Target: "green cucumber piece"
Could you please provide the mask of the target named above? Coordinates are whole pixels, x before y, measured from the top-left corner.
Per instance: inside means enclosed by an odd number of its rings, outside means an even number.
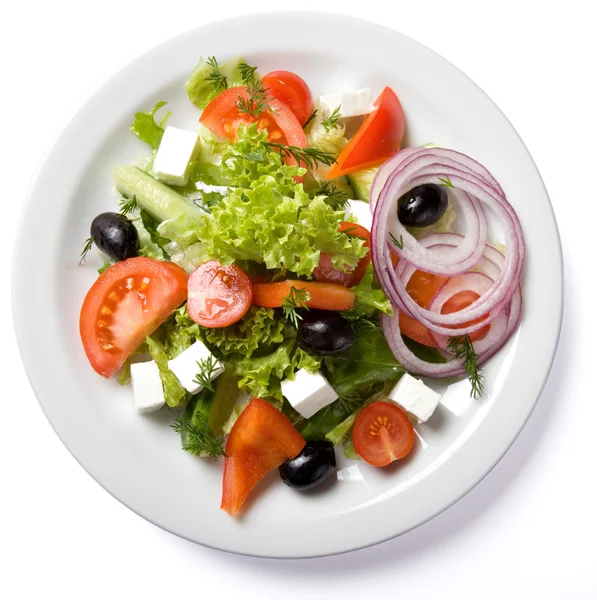
[[[240,378],[228,369],[217,378],[215,390],[209,412],[208,423],[212,431],[217,435],[223,434],[225,425],[230,418],[234,409],[239,392],[238,383]]]
[[[364,169],[347,175],[350,184],[356,195],[357,199],[367,202],[369,202],[371,188],[374,177],[378,170],[378,167],[371,167],[373,168]]]
[[[204,213],[201,209],[167,186],[148,174],[135,167],[120,165],[114,169],[113,174],[117,190],[128,197],[134,196],[141,207],[157,219],[161,221],[172,219],[184,214],[192,218],[202,218]]]

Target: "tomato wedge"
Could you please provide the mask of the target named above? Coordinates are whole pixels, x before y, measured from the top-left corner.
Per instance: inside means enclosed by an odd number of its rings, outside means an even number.
[[[313,97],[309,87],[305,81],[293,72],[282,70],[277,70],[266,74],[261,80],[264,86],[269,89],[269,94],[289,107],[298,120],[302,127],[305,124],[312,112],[314,107]]]
[[[364,257],[360,259],[355,269],[351,271],[342,271],[334,267],[332,263],[331,255],[326,253],[321,254],[319,263],[313,273],[316,280],[321,282],[336,283],[343,285],[347,287],[352,287],[358,284],[364,275],[367,268],[371,260],[369,252]],[[365,240],[364,248],[370,249],[370,233],[367,229],[356,223],[348,222],[341,222],[338,229],[341,232],[345,232]]]
[[[413,447],[415,439],[414,428],[406,413],[394,403],[386,401],[376,401],[369,405],[359,414],[353,429],[352,437],[355,450],[364,461],[374,466],[382,467],[409,454]]]
[[[238,418],[231,430],[226,445],[226,457],[224,463],[223,486],[221,508],[233,516],[237,515],[249,494],[259,481],[270,471],[277,468],[286,461],[298,455],[305,445],[305,441],[286,416],[271,404],[259,398],[253,398]]]
[[[84,349],[90,364],[98,374],[108,378],[120,368],[128,356],[186,299],[188,274],[175,264],[144,257],[135,257],[116,263],[103,272],[91,287],[84,300],[80,316],[80,334]]]
[[[332,179],[362,169],[380,164],[389,158],[399,150],[405,129],[405,119],[399,99],[390,88],[386,87],[377,99],[374,105],[374,109],[367,117],[352,139],[348,143],[338,157],[336,162],[327,173],[326,179]]]
[[[258,130],[268,129],[268,140],[281,144],[303,147],[307,145],[305,134],[299,121],[287,105],[274,98],[269,100],[268,104],[271,110],[267,109],[258,116],[254,116],[239,112],[237,104],[240,98],[249,99],[249,93],[246,87],[240,86],[227,89],[220,93],[210,102],[201,115],[199,121],[217,136],[235,141],[238,127],[242,124],[258,123]]]
[[[297,290],[304,290],[309,294],[309,298],[306,302],[307,307],[328,310],[349,310],[354,304],[356,294],[346,287],[335,283],[329,283],[311,282],[299,280],[286,280],[281,282],[269,283],[257,283],[253,285],[253,303],[259,306],[270,307],[281,307],[289,296],[293,287]]]
[[[224,327],[236,322],[244,316],[251,306],[253,295],[251,282],[246,274],[236,265],[223,266],[218,260],[212,260],[203,264],[193,272],[188,281],[188,296],[187,311],[192,320],[202,326],[211,328]]]

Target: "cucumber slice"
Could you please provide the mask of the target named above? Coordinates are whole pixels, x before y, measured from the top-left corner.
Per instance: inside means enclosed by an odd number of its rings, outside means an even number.
[[[183,214],[196,219],[202,218],[203,213],[201,209],[171,189],[148,174],[135,167],[121,165],[116,167],[113,173],[116,188],[120,192],[130,197],[134,196],[141,207],[157,219],[161,221],[175,218]]]
[[[233,374],[230,370],[226,370],[217,378],[215,391],[209,412],[208,423],[213,432],[217,435],[221,435],[224,430],[224,426],[229,419],[235,406],[239,390],[238,385],[239,377]]]
[[[373,179],[379,167],[373,167],[368,169],[364,169],[347,175],[349,181],[356,195],[357,199],[367,202],[370,200],[370,192]]]

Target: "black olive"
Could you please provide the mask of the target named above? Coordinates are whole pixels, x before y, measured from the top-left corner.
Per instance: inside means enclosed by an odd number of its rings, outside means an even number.
[[[332,355],[348,349],[354,343],[354,332],[350,323],[335,311],[312,309],[301,314],[302,318],[299,322],[298,329],[299,342],[305,349],[321,355]]]
[[[90,232],[94,242],[99,249],[113,259],[118,260],[124,260],[138,255],[139,239],[137,230],[131,221],[126,217],[120,214],[111,212],[107,212],[99,215],[92,221]]]
[[[309,441],[298,456],[282,464],[279,468],[280,475],[284,483],[297,490],[306,490],[314,487],[320,484],[324,481],[334,472],[336,465],[334,446],[331,442],[325,441]]]
[[[441,186],[433,184],[426,184],[415,187],[398,199],[398,217],[400,222],[405,226],[420,227],[431,225],[438,221],[445,212],[448,205],[448,199],[446,190]]]

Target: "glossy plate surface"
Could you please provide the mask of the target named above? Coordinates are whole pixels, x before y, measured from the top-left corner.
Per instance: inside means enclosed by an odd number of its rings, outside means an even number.
[[[504,115],[474,83],[437,54],[392,30],[350,18],[324,14],[292,13],[246,17],[209,25],[183,35],[142,56],[106,83],[72,120],[51,151],[36,180],[24,212],[15,255],[13,297],[17,335],[27,371],[42,408],[61,439],[86,470],[109,492],[144,518],[180,536],[218,549],[262,556],[301,557],[341,552],[376,543],[407,531],[447,508],[483,478],[509,448],[531,413],[548,375],[558,338],[562,306],[562,263],[558,232],[547,193],[529,153]],[[193,128],[199,113],[187,100],[183,85],[200,56],[217,56],[221,61],[240,54],[263,73],[275,69],[293,70],[305,78],[316,95],[369,86],[377,93],[387,84],[398,93],[406,113],[409,145],[432,142],[464,152],[486,165],[501,184],[521,220],[528,250],[523,281],[524,315],[520,329],[501,352],[487,364],[485,401],[471,401],[467,381],[446,387],[442,405],[430,421],[418,429],[417,449],[407,460],[383,470],[340,458],[336,482],[312,494],[297,494],[280,482],[276,472],[259,486],[243,519],[233,520],[220,510],[221,464],[198,459],[181,451],[178,436],[168,427],[172,417],[166,410],[152,417],[135,414],[130,389],[98,377],[88,365],[79,340],[78,319],[83,296],[96,277],[99,259],[94,256],[83,268],[77,260],[94,215],[115,208],[111,177],[113,166],[134,160],[148,151],[128,130],[133,114],[164,98],[173,112],[172,125]],[[36,277],[26,276],[34,264]]]

